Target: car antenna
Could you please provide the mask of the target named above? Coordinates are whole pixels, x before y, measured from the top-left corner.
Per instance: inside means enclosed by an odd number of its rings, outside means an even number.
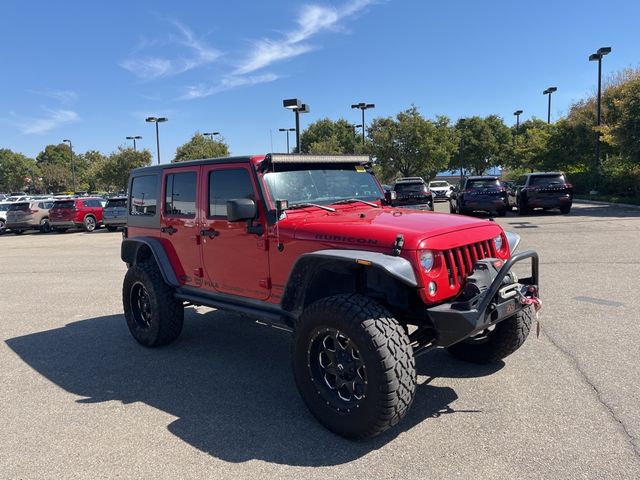
[[[280,242],[279,221],[279,212],[276,206],[275,217],[275,226],[276,240],[276,244],[278,251],[282,251],[284,249],[284,245]],[[273,138],[272,129],[270,129],[270,139],[271,151],[270,155],[274,154],[273,153]],[[270,163],[272,168],[272,172],[275,173],[275,164],[271,161]]]

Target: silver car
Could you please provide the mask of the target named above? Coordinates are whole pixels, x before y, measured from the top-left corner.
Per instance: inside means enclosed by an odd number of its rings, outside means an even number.
[[[103,223],[106,227],[108,231],[115,231],[120,227],[126,226],[127,218],[127,196],[115,197],[108,199],[103,211]]]
[[[12,202],[0,202],[0,234],[4,233],[6,230],[6,228],[7,212]]]

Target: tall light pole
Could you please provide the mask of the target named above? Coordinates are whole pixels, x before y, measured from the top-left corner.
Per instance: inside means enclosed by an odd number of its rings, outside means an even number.
[[[63,141],[64,143],[68,143],[70,151],[71,166],[72,170],[72,176],[73,188],[74,194],[76,191],[76,183],[75,170],[73,154],[72,143],[70,139],[64,139]]]
[[[220,135],[220,132],[206,132],[208,133],[203,133],[204,136],[209,136],[211,141],[213,141],[213,137],[217,135]]]
[[[513,114],[515,117],[516,115],[516,136],[518,133],[520,121],[520,116],[523,112],[523,110],[516,110]]]
[[[168,118],[164,117],[147,117],[144,121],[151,123],[155,123],[156,130],[157,150],[157,163],[160,164],[160,157],[159,136],[159,129],[158,124],[161,123],[168,121]]]
[[[283,107],[294,111],[295,115],[295,119],[296,143],[296,153],[300,153],[300,136],[299,113],[307,113],[311,110],[308,104],[301,103],[299,99],[295,98],[293,99],[287,99],[283,100]]]
[[[596,138],[594,176],[594,186],[592,192],[597,194],[597,183],[600,167],[600,131],[599,127],[601,126],[601,89],[602,67],[602,58],[611,52],[611,47],[602,47],[597,50],[597,52],[589,56],[589,61],[598,61],[598,79],[597,102],[597,121]]]
[[[551,94],[557,91],[557,87],[548,87],[543,93],[543,95],[548,95],[548,110],[547,123],[550,124],[551,101]]]
[[[351,107],[353,109],[361,109],[362,115],[362,144],[364,147],[365,143],[365,111],[366,109],[375,108],[375,104],[361,102],[356,104],[352,104]]]
[[[137,151],[136,144],[136,140],[142,139],[142,136],[137,135],[135,136],[127,136],[126,139],[131,140],[133,140],[133,146],[134,152]]]
[[[297,130],[294,128],[279,128],[278,130],[281,132],[286,132],[286,137],[287,153],[290,153],[289,138],[289,132],[292,132]]]

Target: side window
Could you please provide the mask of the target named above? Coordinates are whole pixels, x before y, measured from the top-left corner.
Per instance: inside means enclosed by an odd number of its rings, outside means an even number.
[[[157,177],[154,175],[143,175],[145,176],[133,177],[131,188],[130,215],[154,216],[156,214],[157,196],[156,188],[157,182]]]
[[[169,215],[195,217],[196,211],[196,194],[197,172],[180,172],[166,176],[164,212]]]
[[[45,208],[44,202],[41,202],[37,204],[38,208],[42,209],[46,209]]]
[[[226,204],[227,200],[244,198],[255,199],[255,195],[253,185],[250,178],[248,170],[242,168],[237,169],[224,169],[211,171],[209,175],[209,202],[208,217],[218,216],[227,217],[227,208]]]
[[[91,201],[86,200],[82,202],[83,206],[86,207],[91,207],[92,205],[91,206]]]

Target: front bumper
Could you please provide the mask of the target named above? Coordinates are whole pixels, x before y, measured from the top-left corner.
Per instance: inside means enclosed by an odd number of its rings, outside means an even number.
[[[526,290],[532,291],[535,296],[538,292],[539,264],[538,254],[534,251],[526,251],[514,255],[504,263],[496,277],[485,292],[468,301],[457,301],[443,304],[427,309],[427,314],[432,323],[437,334],[435,345],[445,347],[452,345],[480,332],[488,327],[514,315],[525,307],[521,300],[519,293],[508,295],[500,293],[506,289],[502,282],[516,263],[524,260],[531,259],[531,277],[520,279],[507,292]]]

